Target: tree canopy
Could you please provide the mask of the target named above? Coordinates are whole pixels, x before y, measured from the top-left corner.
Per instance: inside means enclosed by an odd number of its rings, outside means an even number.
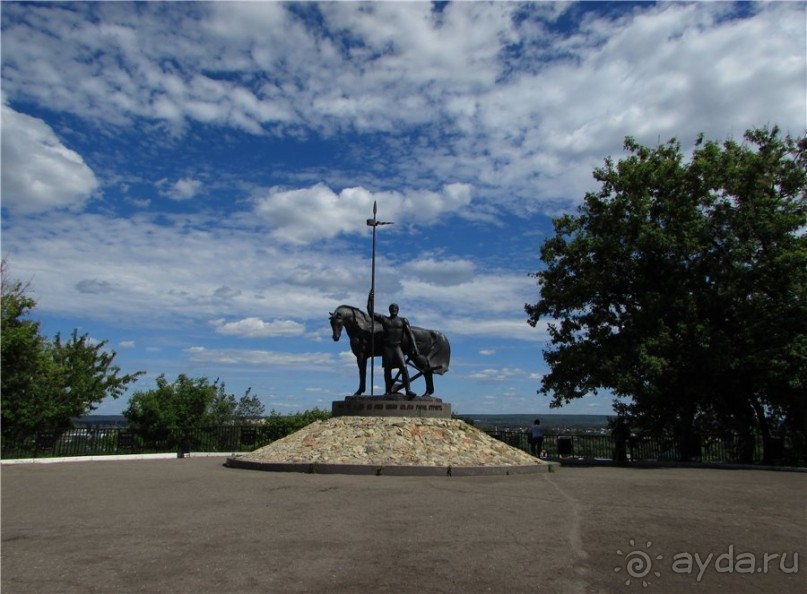
[[[181,373],[174,382],[169,382],[163,373],[156,380],[156,389],[135,392],[130,399],[128,408],[123,413],[130,428],[148,439],[173,439],[179,443],[188,440],[198,429],[226,424],[237,424],[243,421],[263,417],[265,408],[257,397],[251,395],[249,390],[238,400],[226,391],[225,385],[217,380],[211,383],[207,378],[193,378]]]
[[[625,399],[615,405],[617,411],[654,430],[669,428],[684,438],[701,425],[746,435],[758,430],[767,438],[775,426],[804,437],[807,427],[807,139],[781,135],[777,128],[748,130],[743,143],[698,140],[692,156],[686,160],[676,139],[656,147],[645,147],[628,137],[624,144],[629,156],[615,163],[610,157],[594,173],[601,190],[587,194],[577,212],[554,219],[555,234],[542,245],[541,259],[545,267],[535,273],[541,299],[525,306],[531,326],[547,317],[551,345],[543,353],[551,371],[542,380],[540,392],[552,396],[551,405],[558,406],[601,389]]]
[[[107,341],[93,342],[86,334],[80,336],[75,329],[65,342],[58,333],[52,341],[40,334],[40,324],[29,317],[37,302],[27,294],[27,285],[7,278],[7,264],[3,260],[2,265],[2,410],[2,435],[4,444],[20,440],[40,431],[62,431],[71,425],[71,418],[81,416],[95,409],[100,402],[109,396],[117,399],[142,372],[122,375],[120,368],[114,364],[116,353],[106,349]]]

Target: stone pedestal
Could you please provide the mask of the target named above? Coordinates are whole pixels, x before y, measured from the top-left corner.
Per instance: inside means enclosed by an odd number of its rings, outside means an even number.
[[[380,396],[376,397],[362,396],[348,396],[343,401],[332,401],[332,413],[333,417],[346,416],[406,417],[451,418],[451,404],[443,402],[440,398],[427,398],[415,397],[410,399],[403,396]]]

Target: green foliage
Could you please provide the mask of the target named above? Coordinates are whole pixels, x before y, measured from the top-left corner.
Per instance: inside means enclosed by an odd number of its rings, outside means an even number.
[[[262,435],[270,441],[280,439],[303,428],[316,421],[323,421],[331,418],[331,413],[315,407],[314,409],[307,410],[289,415],[282,415],[273,409],[264,421],[262,428]]]
[[[265,414],[265,407],[257,396],[251,396],[251,389],[248,389],[244,396],[240,398],[232,415],[234,424],[243,423],[243,422],[262,418]]]
[[[119,376],[120,368],[114,364],[115,352],[104,350],[109,341],[103,341],[93,344],[86,334],[79,336],[77,330],[73,330],[69,339],[64,343],[59,333],[47,346],[46,351],[53,370],[50,387],[48,393],[54,402],[54,406],[60,408],[71,417],[81,416],[97,408],[97,404],[107,397],[118,398],[125,392],[127,385],[145,372]]]
[[[217,380],[211,383],[205,378],[191,378],[181,373],[172,384],[162,374],[156,379],[156,389],[136,392],[130,399],[128,407],[123,413],[131,429],[143,438],[149,440],[169,439],[178,444],[184,443],[201,428],[239,424],[251,419],[260,418],[265,410],[257,396],[250,396],[250,389],[238,400],[226,391],[225,385]]]
[[[2,435],[4,448],[22,440],[39,431],[59,432],[71,426],[71,417],[81,416],[93,410],[106,397],[118,398],[124,391],[127,385],[135,381],[142,372],[121,375],[119,366],[114,365],[115,352],[105,350],[106,342],[92,344],[87,335],[79,336],[76,330],[65,343],[58,333],[52,342],[39,334],[39,323],[28,318],[37,303],[25,293],[27,289],[22,283],[8,280],[6,262],[2,262]]]
[[[466,424],[471,426],[475,426],[475,420],[470,417],[465,416],[455,413],[452,412],[451,418],[463,421]]]
[[[540,286],[540,301],[525,306],[531,324],[548,317],[551,346],[544,354],[551,371],[543,378],[540,392],[551,395],[554,407],[603,388],[630,401],[616,409],[651,429],[671,428],[683,438],[701,421],[747,433],[754,429],[768,432],[770,421],[783,421],[798,433],[806,431],[805,398],[807,384],[807,139],[780,138],[778,129],[748,131],[745,144],[699,141],[690,161],[686,161],[676,140],[651,149],[626,138],[628,157],[615,164],[610,158],[593,173],[601,191],[587,195],[577,214],[555,219],[555,235],[542,246],[541,257],[547,268],[534,274]]]
[[[212,419],[215,424],[226,425],[239,425],[249,421],[259,419],[263,417],[265,413],[265,408],[258,397],[251,395],[251,388],[248,388],[246,392],[238,401],[233,394],[226,394],[223,384],[219,385],[217,380],[218,390],[212,406]]]
[[[171,384],[162,373],[156,380],[156,389],[135,392],[130,399],[128,408],[123,412],[130,428],[147,439],[160,439],[174,430],[184,434],[197,427],[215,424],[221,420],[215,417],[221,414],[220,399],[217,404],[218,386],[203,378],[194,379],[182,374]]]
[[[48,375],[47,359],[44,352],[45,342],[39,333],[39,323],[26,318],[36,305],[34,300],[26,295],[26,287],[20,283],[8,281],[6,274],[6,264],[3,260],[2,269],[2,331],[0,335],[2,346],[2,432],[4,445],[10,440],[22,439],[29,431],[34,431],[44,424],[34,405],[39,399],[43,387],[37,379]]]

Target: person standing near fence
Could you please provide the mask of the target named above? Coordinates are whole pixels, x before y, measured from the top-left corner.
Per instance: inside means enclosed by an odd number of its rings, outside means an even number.
[[[540,419],[535,419],[533,426],[528,431],[528,439],[532,455],[540,458],[543,448],[542,449],[544,437],[543,431],[540,425]]]
[[[627,451],[628,441],[630,438],[630,431],[623,417],[619,416],[614,423],[611,432],[614,442],[613,460],[619,463],[623,463],[628,461]]]

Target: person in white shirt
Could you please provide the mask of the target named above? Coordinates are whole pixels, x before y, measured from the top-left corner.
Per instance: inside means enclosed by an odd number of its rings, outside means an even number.
[[[530,430],[529,439],[532,454],[537,457],[541,456],[544,437],[542,429],[540,425],[540,419],[535,419],[534,424]]]

